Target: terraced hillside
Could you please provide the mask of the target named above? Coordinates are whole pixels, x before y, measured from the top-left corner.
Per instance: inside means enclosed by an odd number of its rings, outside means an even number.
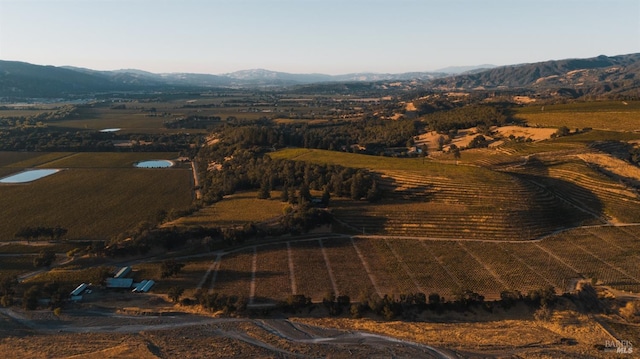
[[[369,234],[381,234],[395,236],[480,239],[489,240],[519,240],[537,238],[569,224],[576,224],[589,218],[583,214],[572,211],[570,207],[560,201],[549,192],[516,176],[498,173],[486,179],[470,180],[464,177],[432,176],[423,172],[393,171],[380,172],[381,187],[386,189],[386,200],[372,205],[353,201],[334,204],[334,213],[337,218],[353,227]]]
[[[290,150],[291,157],[300,160],[365,167],[377,174],[380,185],[385,191],[384,199],[377,203],[355,200],[334,199],[330,206],[337,220],[357,233],[407,237],[496,240],[520,240],[535,239],[561,229],[587,224],[607,223],[615,218],[617,222],[636,222],[637,211],[630,209],[639,202],[637,196],[622,185],[586,165],[576,156],[587,149],[578,143],[568,150],[545,151],[555,147],[533,144],[546,150],[542,153],[523,155],[495,150],[475,151],[472,163],[465,161],[464,165],[409,159],[379,158],[354,154],[338,153],[330,158],[326,151]],[[287,151],[280,151],[278,157],[287,157]]]

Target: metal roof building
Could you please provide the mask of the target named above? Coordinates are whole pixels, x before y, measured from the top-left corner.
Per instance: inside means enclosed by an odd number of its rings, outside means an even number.
[[[86,288],[87,290],[88,285],[87,283],[83,283],[74,289],[70,294],[70,296],[79,296]]]
[[[148,292],[155,283],[153,280],[148,280],[146,284],[141,288],[141,291],[146,293],[147,292]]]
[[[127,267],[122,267],[114,276],[114,278],[122,278],[129,274],[130,273],[132,268],[129,266],[125,266]]]
[[[149,280],[144,280],[139,283],[134,284],[135,288],[131,291],[134,292],[141,292],[143,287],[145,286],[148,281]]]
[[[109,288],[131,288],[133,284],[133,279],[131,278],[107,278],[106,281],[106,287]]]

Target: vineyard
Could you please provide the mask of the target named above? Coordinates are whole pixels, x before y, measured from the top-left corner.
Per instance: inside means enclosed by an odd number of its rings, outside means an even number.
[[[543,106],[538,105],[534,106],[523,107],[516,112],[517,117],[525,120],[532,126],[536,125],[557,127],[564,126],[571,128],[583,128],[587,127],[599,129],[611,129],[621,131],[634,131],[640,128],[640,102],[636,101],[622,102],[624,101],[594,101],[589,102],[562,104]]]
[[[550,285],[559,292],[572,291],[577,279],[590,279],[617,289],[640,292],[640,269],[636,266],[640,259],[640,226],[596,226],[574,229],[550,236],[541,241],[508,242],[404,239],[338,236],[334,235],[253,246],[224,254],[211,261],[208,270],[201,266],[198,280],[204,289],[221,294],[245,296],[253,304],[284,300],[291,294],[303,294],[319,302],[328,293],[347,295],[356,300],[365,294],[396,294],[420,292],[428,294],[437,293],[450,300],[463,290],[471,290],[491,299],[497,299],[504,290],[518,290],[523,293]]]
[[[1,173],[15,173],[27,168],[37,167],[46,168],[64,168],[60,173],[26,184],[0,184],[0,216],[13,219],[0,226],[0,241],[12,240],[19,229],[26,226],[61,226],[69,230],[67,237],[71,239],[108,239],[134,227],[141,222],[153,219],[159,211],[173,208],[182,209],[190,205],[192,197],[192,180],[191,171],[179,168],[160,170],[135,169],[132,163],[145,159],[162,158],[166,156],[176,157],[177,153],[41,153],[28,156],[19,154],[11,162],[9,154],[0,156],[0,160],[4,161],[4,167],[0,167]]]

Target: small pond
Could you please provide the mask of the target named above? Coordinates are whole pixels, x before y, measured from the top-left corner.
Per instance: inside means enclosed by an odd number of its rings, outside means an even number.
[[[140,168],[166,168],[171,167],[175,164],[171,161],[167,160],[151,160],[147,161],[142,161],[135,164],[135,167]]]
[[[0,179],[0,183],[10,184],[21,183],[25,183],[37,180],[55,173],[61,171],[58,169],[36,169],[34,170],[26,170]]]

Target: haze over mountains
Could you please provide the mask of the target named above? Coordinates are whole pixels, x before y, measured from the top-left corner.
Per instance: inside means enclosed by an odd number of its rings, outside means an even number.
[[[0,61],[0,97],[11,98],[37,98],[78,96],[102,92],[135,91],[150,91],[224,87],[266,87],[335,82],[368,82],[413,81],[420,83],[425,89],[444,90],[505,89],[560,90],[575,97],[593,94],[624,93],[640,90],[640,53],[608,57],[604,55],[585,59],[569,59],[496,67],[485,65],[470,67],[451,67],[442,69],[437,72],[415,72],[396,74],[362,73],[339,75],[313,74],[295,74],[258,69],[239,71],[220,75],[185,73],[157,74],[135,69],[128,69],[112,71],[100,71],[82,68],[45,66],[13,61]]]

